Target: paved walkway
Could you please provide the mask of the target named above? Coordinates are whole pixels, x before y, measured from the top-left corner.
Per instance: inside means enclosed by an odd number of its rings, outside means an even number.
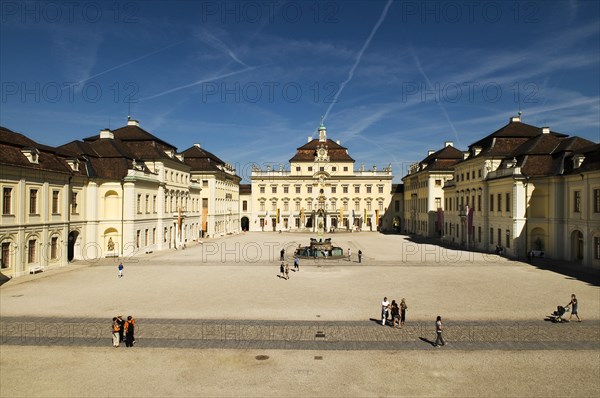
[[[273,349],[316,350],[422,350],[431,349],[434,335],[432,324],[423,322],[409,324],[402,329],[381,326],[376,320],[323,322],[318,321],[216,320],[186,319],[138,319],[136,338],[138,347],[185,348]],[[556,350],[575,349],[600,350],[600,321],[574,322],[559,324],[541,321],[517,322],[455,322],[446,324],[444,335],[449,344],[445,349],[468,350]],[[0,323],[0,340],[3,345],[83,346],[111,346],[110,320],[100,319],[74,319],[35,317],[3,317]]]

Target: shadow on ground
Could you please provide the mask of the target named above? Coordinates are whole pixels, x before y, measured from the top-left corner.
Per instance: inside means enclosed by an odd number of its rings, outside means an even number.
[[[600,286],[600,270],[583,266],[579,263],[547,258],[541,258],[535,257],[529,260],[518,258],[506,258],[510,260],[527,263],[536,268],[551,271],[562,275],[569,279],[579,280],[594,286]],[[454,242],[442,241],[436,238],[429,238],[413,235],[409,235],[406,239],[410,242],[421,244],[429,244],[448,249],[457,250],[466,250],[465,247]],[[493,252],[473,249],[468,251],[493,255]]]

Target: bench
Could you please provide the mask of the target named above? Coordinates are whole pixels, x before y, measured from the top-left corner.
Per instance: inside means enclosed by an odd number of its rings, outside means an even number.
[[[34,265],[29,267],[29,272],[30,274],[34,274],[38,272],[42,272],[44,271],[44,267],[41,265]]]

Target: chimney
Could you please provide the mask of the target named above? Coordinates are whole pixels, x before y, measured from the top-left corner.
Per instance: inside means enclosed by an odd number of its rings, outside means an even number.
[[[102,129],[104,130],[100,130],[100,139],[114,139],[114,135],[112,131],[109,129]]]
[[[517,122],[521,122],[521,119],[520,114],[519,116],[515,116],[511,117],[509,121],[511,122],[509,123]]]
[[[428,156],[432,155],[432,154],[436,152],[433,150],[428,150]]]
[[[542,127],[541,130],[542,130],[542,134],[549,134],[550,132],[550,128],[548,127]]]
[[[453,147],[453,142],[451,141],[445,141],[444,146],[445,147],[449,147],[447,146]]]
[[[312,136],[308,136],[307,138],[307,142],[311,142],[312,140]]]
[[[138,121],[133,119],[129,119],[127,123],[128,126],[138,126],[139,128],[139,123]]]
[[[194,143],[194,146],[198,148],[202,148],[201,147],[200,143]]]

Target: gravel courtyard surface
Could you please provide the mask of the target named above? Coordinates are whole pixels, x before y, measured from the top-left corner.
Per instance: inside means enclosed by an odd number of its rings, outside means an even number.
[[[600,291],[599,286],[499,256],[445,249],[433,245],[413,243],[404,236],[369,233],[328,235],[336,246],[353,250],[353,259],[301,260],[300,272],[291,272],[289,281],[279,277],[279,252],[283,246],[290,255],[299,244],[308,244],[310,234],[250,233],[188,245],[186,250],[158,252],[125,259],[125,276],[118,279],[115,259],[94,259],[12,280],[0,286],[0,396],[300,396],[594,396],[600,394]],[[132,349],[110,347],[110,319],[117,315],[133,315],[138,321],[137,345]],[[407,298],[407,328],[398,331],[378,324],[382,297],[397,300]],[[582,323],[554,324],[543,320],[558,305],[566,305],[572,292],[577,294]],[[433,321],[438,314],[444,317],[448,347],[433,349]],[[359,248],[364,254],[362,264],[356,261]],[[255,360],[255,355],[269,355],[266,361]]]

